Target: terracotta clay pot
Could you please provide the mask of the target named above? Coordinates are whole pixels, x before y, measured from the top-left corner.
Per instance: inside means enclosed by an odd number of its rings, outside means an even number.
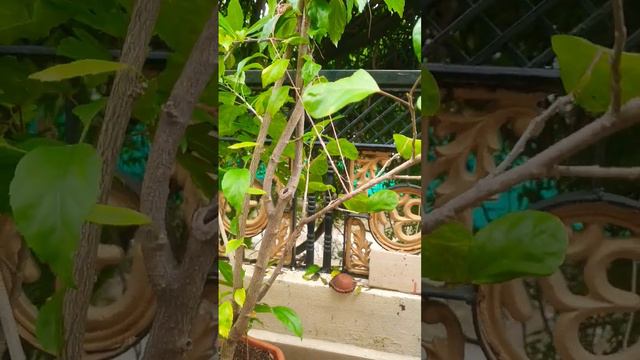
[[[263,341],[250,337],[245,337],[245,341],[247,342],[249,346],[253,347],[269,352],[273,356],[275,360],[286,360],[285,356],[281,349],[274,345],[270,343]]]

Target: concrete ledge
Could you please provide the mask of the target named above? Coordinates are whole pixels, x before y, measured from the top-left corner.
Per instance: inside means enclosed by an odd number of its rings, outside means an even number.
[[[386,290],[367,288],[365,279],[360,281],[363,286],[361,293],[340,294],[321,282],[304,280],[302,271],[285,270],[280,276],[263,301],[272,306],[286,306],[292,308],[301,318],[305,338],[313,342],[304,344],[316,344],[312,341],[321,341],[318,345],[331,344],[329,349],[344,345],[379,352],[386,355],[381,359],[393,359],[386,354],[396,354],[401,358],[419,358],[421,354],[421,296]],[[255,324],[254,330],[265,330],[272,333],[289,336],[291,334],[270,314],[259,314],[259,318],[265,325]],[[253,267],[245,266],[247,279],[251,277]],[[321,357],[317,359],[333,359],[333,357]],[[299,338],[293,344],[301,344]],[[294,356],[295,359],[307,358]],[[329,274],[322,274],[326,279]]]
[[[276,333],[263,330],[251,330],[249,334],[253,337],[263,340],[276,345],[282,349],[288,360],[304,359],[307,360],[325,360],[329,359],[334,360],[415,360],[421,358],[417,356],[410,356],[384,352],[368,349],[356,346],[306,338],[302,340],[294,336]]]

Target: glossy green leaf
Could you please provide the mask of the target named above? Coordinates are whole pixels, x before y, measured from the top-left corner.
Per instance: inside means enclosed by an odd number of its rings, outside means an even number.
[[[66,64],[56,65],[36,73],[30,75],[29,78],[31,79],[43,81],[58,81],[81,76],[93,75],[114,72],[124,69],[126,65],[118,62],[87,59],[89,60],[79,60]]]
[[[279,88],[278,87],[277,91],[271,93],[269,98],[267,107],[266,112],[273,117],[282,107],[286,103],[289,98],[289,92],[291,88],[288,86],[283,86]]]
[[[10,200],[15,222],[20,232],[29,246],[33,250],[40,260],[48,264],[67,286],[72,284],[73,254],[80,236],[81,226],[92,210],[97,200],[100,171],[100,161],[96,152],[90,145],[81,144],[68,146],[40,147],[30,152],[22,158],[16,169],[14,178],[10,187]]]
[[[308,192],[311,193],[329,191],[336,192],[336,190],[334,186],[320,182],[314,181],[310,181],[308,184]]]
[[[227,338],[233,324],[233,307],[230,301],[225,301],[219,305],[218,314],[218,323],[219,333],[223,338]]]
[[[552,48],[557,56],[560,67],[561,78],[566,92],[572,92],[577,103],[588,111],[596,113],[605,112],[609,107],[610,101],[610,66],[611,50],[592,43],[579,37],[567,35],[554,35],[552,39]],[[620,70],[622,74],[621,81],[621,94],[623,103],[640,96],[640,54],[626,53],[622,54]],[[590,72],[588,71],[596,59],[598,59]]]
[[[233,296],[234,300],[239,306],[243,306],[246,299],[246,291],[244,288],[240,288],[235,291]]]
[[[304,64],[302,68],[302,77],[305,85],[311,82],[319,73],[322,68],[322,66],[316,63],[312,60],[311,59],[307,59]]]
[[[520,277],[533,276],[548,276],[555,272],[564,260],[566,250],[568,242],[568,236],[564,224],[556,217],[546,212],[528,210],[515,213],[508,214],[490,223],[476,234],[474,244],[470,251],[469,264],[469,271],[473,278],[473,282],[478,284],[487,283],[497,283]]]
[[[233,284],[233,273],[232,266],[226,261],[219,261],[218,264],[218,270],[222,276],[225,282],[229,284]]]
[[[337,141],[333,139],[328,142],[326,146],[328,153],[332,156],[343,156],[347,159],[351,160],[355,160],[359,157],[359,153],[355,145],[346,139],[340,137]]]
[[[369,209],[369,199],[366,193],[360,193],[349,199],[342,204],[349,210],[359,213],[368,213]]]
[[[468,270],[468,265],[467,263],[469,251],[474,241],[473,236],[463,223],[453,222],[442,225],[430,233],[422,237],[422,250],[421,259],[422,277],[437,281],[444,281],[448,283],[466,283],[471,281],[471,275]]]
[[[240,4],[239,0],[230,0],[228,8],[227,13],[226,19],[231,27],[235,30],[242,30],[244,23],[244,15],[241,4]]]
[[[227,147],[230,149],[240,149],[254,147],[258,144],[256,142],[246,141],[244,142],[236,143],[229,146]]]
[[[412,150],[412,145],[414,145],[413,149],[415,152],[415,156],[421,155],[421,140],[416,139],[414,144],[413,139],[409,137],[399,134],[394,134],[393,136],[395,145],[398,152],[404,159],[411,159],[414,153]]]
[[[421,37],[421,18],[418,18],[418,20],[415,25],[412,32],[412,43],[414,52],[418,60],[420,61],[422,57],[421,54],[421,48],[422,44]]]
[[[244,197],[250,186],[250,178],[251,176],[248,169],[231,169],[226,172],[222,180],[222,190],[225,198],[238,213],[241,209]]]
[[[258,304],[257,303],[254,309],[256,313],[271,313],[271,308],[269,305],[261,303]]]
[[[151,223],[151,219],[147,216],[139,212],[132,209],[107,205],[96,204],[91,211],[91,213],[87,216],[86,220],[95,224],[119,226],[124,226],[143,225]]]
[[[326,155],[322,154],[320,154],[310,163],[309,172],[314,175],[319,176],[321,176],[327,173],[329,167]]]
[[[366,5],[367,5],[369,0],[356,0],[358,7],[358,12],[361,13],[364,9]]]
[[[321,83],[312,85],[306,88],[302,98],[304,106],[308,113],[315,118],[320,118],[331,115],[352,103],[360,101],[380,90],[377,84],[371,75],[364,70],[357,70],[353,75],[333,82]]]
[[[230,254],[236,251],[240,247],[245,245],[244,240],[242,239],[231,239],[233,240],[229,240],[226,246],[226,254]]]
[[[64,291],[59,290],[52,296],[45,303],[39,310],[36,322],[36,337],[40,345],[47,351],[58,355],[64,343],[63,336],[63,309]]]
[[[387,5],[387,6],[390,11],[398,13],[400,17],[403,17],[404,10],[405,0],[384,0]]]
[[[297,314],[290,308],[282,306],[276,306],[271,309],[276,318],[290,331],[294,334],[302,339],[303,335],[303,330],[302,326],[301,321]]]
[[[258,188],[249,188],[247,191],[248,194],[253,195],[264,195],[267,193],[263,190]]]
[[[307,11],[310,21],[309,35],[318,40],[322,39],[328,33],[330,25],[329,24],[329,19],[331,15],[331,10],[329,2],[325,0],[315,0],[307,3],[308,9]]]
[[[440,105],[440,93],[438,85],[435,79],[429,70],[425,66],[422,71],[421,88],[422,88],[421,103],[421,109],[422,115],[427,116],[431,116],[435,115],[439,111]]]
[[[399,200],[398,194],[394,191],[385,189],[378,191],[369,197],[368,202],[368,212],[371,213],[383,211],[392,211],[397,207]]]
[[[278,80],[283,77],[288,67],[289,63],[289,59],[278,59],[270,65],[262,70],[261,77],[262,84],[263,88],[264,88]]]
[[[329,37],[336,48],[338,43],[342,36],[344,32],[346,26],[347,20],[347,16],[345,4],[343,0],[330,0],[330,7],[329,26],[328,31]]]

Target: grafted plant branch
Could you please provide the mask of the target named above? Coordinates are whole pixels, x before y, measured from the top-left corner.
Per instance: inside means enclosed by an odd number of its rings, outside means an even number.
[[[98,140],[97,151],[102,161],[99,203],[106,203],[109,197],[118,155],[123,144],[134,101],[142,92],[139,76],[147,54],[147,46],[152,36],[162,0],[139,0],[135,2],[123,47],[120,62],[128,65],[128,69],[121,71],[116,75],[106,107],[104,119]],[[101,233],[101,228],[93,224],[86,224],[82,230],[82,234],[74,261],[74,277],[77,288],[67,290],[64,300],[64,346],[61,359],[76,360],[82,358],[86,316],[95,279],[95,266]]]

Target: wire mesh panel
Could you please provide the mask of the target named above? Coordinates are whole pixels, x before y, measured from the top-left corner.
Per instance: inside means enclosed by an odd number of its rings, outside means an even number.
[[[423,19],[424,56],[432,63],[505,66],[527,68],[544,68],[553,66],[554,56],[551,47],[550,37],[555,34],[570,34],[583,37],[604,46],[611,46],[613,42],[612,34],[611,5],[609,1],[601,0],[427,0],[426,13]],[[630,51],[640,50],[640,17],[627,15],[628,38],[626,49]],[[628,0],[625,4],[625,14],[636,14],[640,12],[640,2]]]

